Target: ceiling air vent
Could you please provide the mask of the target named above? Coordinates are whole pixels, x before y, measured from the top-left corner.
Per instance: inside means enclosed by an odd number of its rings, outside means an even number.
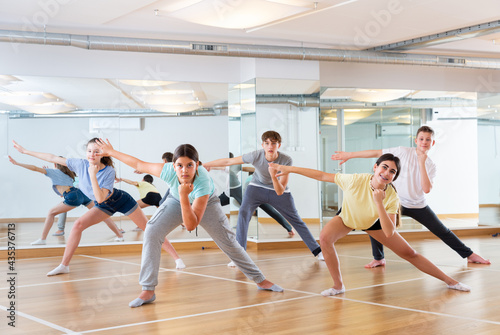
[[[453,58],[443,57],[439,57],[438,59],[439,63],[452,64],[466,64],[466,59],[462,58]]]
[[[207,44],[192,44],[192,50],[207,51],[213,51],[222,52],[220,51],[226,52],[227,50],[227,45]]]

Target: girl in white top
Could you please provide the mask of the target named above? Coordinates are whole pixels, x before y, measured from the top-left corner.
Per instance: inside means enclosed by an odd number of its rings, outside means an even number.
[[[279,165],[271,163],[270,167],[280,171],[276,176],[286,175],[290,173],[296,173],[321,181],[336,183],[345,193],[340,215],[334,217],[326,224],[320,234],[320,242],[326,264],[334,282],[333,287],[322,292],[322,296],[330,296],[344,293],[345,289],[342,279],[339,260],[334,245],[336,241],[345,236],[354,229],[365,230],[369,235],[388,247],[399,256],[414,265],[420,270],[445,282],[450,289],[465,291],[470,291],[470,287],[455,280],[444,273],[425,257],[417,253],[396,231],[396,215],[400,204],[394,188],[391,183],[396,179],[400,170],[400,163],[398,158],[391,154],[385,154],[378,159],[373,168],[374,174],[357,174],[351,175],[328,173],[311,169]]]

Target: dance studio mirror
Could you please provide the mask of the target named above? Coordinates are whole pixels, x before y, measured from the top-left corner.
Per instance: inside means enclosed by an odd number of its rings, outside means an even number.
[[[162,162],[162,154],[183,143],[192,143],[199,152],[201,161],[208,161],[226,156],[228,152],[228,122],[227,109],[228,83],[213,83],[161,82],[157,81],[16,76],[3,76],[3,91],[0,95],[0,122],[2,138],[2,158],[0,165],[3,191],[1,195],[0,222],[7,223],[16,222],[17,248],[32,247],[30,243],[40,238],[44,221],[50,209],[63,200],[52,191],[50,179],[41,174],[10,163],[8,156],[21,163],[44,167],[53,168],[53,165],[16,151],[12,144],[13,139],[29,150],[52,153],[66,157],[85,158],[85,147],[89,139],[95,137],[108,138],[117,149],[149,162]],[[114,241],[116,235],[102,223],[87,229],[82,237],[81,245],[123,243]],[[64,236],[51,236],[57,229],[57,219],[47,237],[45,246],[63,246],[74,221],[88,210],[82,206],[67,213],[67,225]],[[124,230],[125,243],[142,243],[142,231],[134,231],[135,226],[128,218],[117,213],[113,217],[118,227]],[[114,160],[116,176],[133,181],[142,181],[143,175],[134,173],[133,168]],[[188,240],[208,238],[203,230],[188,232],[180,227],[168,236],[173,240]],[[212,176],[220,193],[226,188],[224,171],[212,171]],[[114,186],[125,190],[135,199],[139,199],[139,192],[135,186],[120,182]],[[167,187],[164,182],[155,177],[153,183],[163,197]],[[148,207],[143,210],[148,217],[154,213],[155,207]],[[74,111],[76,105],[81,107]]]
[[[11,146],[14,139],[28,149],[71,157],[85,158],[85,145],[88,139],[96,136],[109,138],[116,148],[147,161],[160,162],[163,152],[172,151],[177,143],[192,143],[199,150],[202,162],[227,156],[230,151],[236,156],[260,148],[260,133],[273,128],[282,134],[284,141],[280,150],[292,156],[294,164],[330,171],[339,171],[339,164],[329,159],[335,150],[353,151],[398,146],[413,146],[412,137],[422,122],[431,125],[436,131],[436,145],[429,154],[439,168],[433,191],[428,195],[429,205],[452,227],[476,227],[480,225],[497,225],[500,200],[500,182],[496,172],[500,167],[500,124],[496,117],[500,104],[500,95],[469,92],[444,92],[342,88],[320,88],[317,80],[257,79],[240,84],[151,82],[131,80],[2,76],[4,91],[0,96],[0,127],[2,138],[1,182],[4,190],[1,194],[0,223],[15,222],[21,248],[30,247],[30,242],[38,239],[48,210],[62,200],[51,189],[50,180],[42,175],[11,164],[6,156],[10,155],[17,161],[42,167],[50,164],[19,153]],[[299,212],[317,238],[323,222],[333,215],[341,196],[334,184],[317,183],[294,175],[289,184]],[[249,231],[249,238],[261,240],[288,240],[287,232],[262,211],[257,211],[256,221]],[[84,233],[81,245],[114,244],[114,234],[102,223]],[[141,243],[143,237],[126,217],[115,215],[116,224],[125,231],[125,243]],[[353,160],[341,166],[346,173],[371,172],[372,160]],[[179,227],[168,237],[174,241],[207,239],[202,229],[189,233]],[[139,182],[143,177],[125,165],[115,160],[117,176]],[[211,171],[219,192],[228,191],[227,170]],[[55,221],[47,239],[47,246],[63,246],[66,237],[50,235],[57,230]],[[76,218],[87,211],[81,207],[68,212],[66,234]],[[224,208],[231,217],[231,224],[235,226],[238,206],[233,202]],[[115,185],[138,199],[139,194],[136,188],[123,182]],[[163,196],[167,186],[155,177],[154,185]],[[75,108],[66,101],[89,107],[74,112],[65,112]],[[407,220],[401,229],[423,229]],[[248,178],[248,171],[238,174],[243,186]],[[144,209],[147,216],[154,214],[154,207]]]

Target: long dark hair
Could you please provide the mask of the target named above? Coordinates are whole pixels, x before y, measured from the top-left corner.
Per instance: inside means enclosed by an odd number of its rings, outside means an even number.
[[[190,144],[182,144],[177,147],[174,152],[173,157],[173,162],[175,163],[178,158],[182,157],[186,157],[196,162],[199,162],[199,156],[197,150]]]
[[[106,166],[110,166],[114,168],[114,163],[111,157],[101,157],[100,162]],[[97,138],[92,138],[92,139],[88,141],[87,146],[92,143],[98,143],[96,142],[100,139],[96,137]]]
[[[395,181],[399,175],[401,167],[400,159],[392,154],[388,153],[386,153],[379,157],[376,162],[376,165],[379,166],[382,162],[387,161],[391,161],[395,163],[397,171],[393,179],[393,181]],[[401,218],[401,204],[398,209],[398,211],[396,215],[396,227],[400,227],[402,223]],[[397,192],[396,188],[392,182],[390,184],[393,189],[397,194]]]
[[[61,165],[57,163],[55,163],[56,168],[61,171],[65,174],[67,175],[74,180],[75,180],[76,176],[77,175],[66,166]],[[62,157],[64,156],[60,156],[58,157]]]

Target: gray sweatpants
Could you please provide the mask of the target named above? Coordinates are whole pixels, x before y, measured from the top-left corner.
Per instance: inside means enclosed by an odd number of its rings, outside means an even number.
[[[160,262],[162,244],[166,235],[182,223],[182,217],[180,201],[169,195],[162,205],[159,207],[147,224],[145,229],[139,282],[142,286],[142,290],[154,290],[158,282],[158,277]],[[236,240],[235,234],[230,228],[228,220],[221,207],[219,199],[216,195],[212,194],[208,201],[206,209],[200,224],[207,232],[218,246],[236,265],[247,277],[257,283],[264,282],[265,278],[263,274]]]

